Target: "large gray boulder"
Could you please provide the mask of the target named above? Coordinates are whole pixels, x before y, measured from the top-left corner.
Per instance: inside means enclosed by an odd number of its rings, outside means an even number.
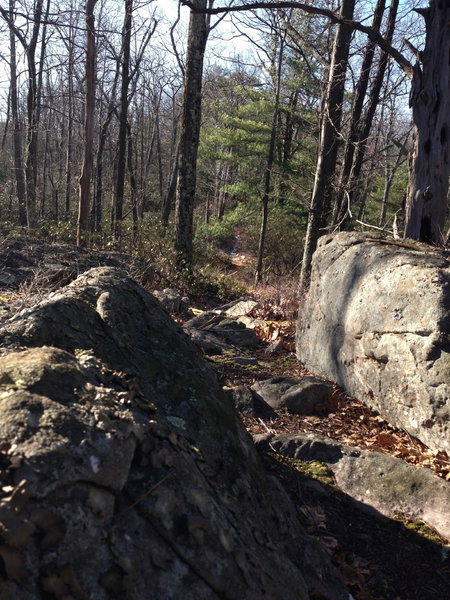
[[[0,361],[0,600],[38,600],[46,598],[85,600],[130,600],[267,599],[299,600],[317,597],[336,600],[348,597],[339,575],[321,549],[303,532],[294,507],[276,479],[266,476],[251,440],[200,353],[152,296],[117,269],[101,268],[91,270],[48,299],[14,317],[0,327],[1,352]]]
[[[309,370],[335,381],[347,391],[378,411],[391,424],[407,431],[434,449],[450,452],[449,430],[450,404],[450,264],[445,254],[423,245],[391,242],[372,235],[359,233],[341,233],[322,237],[313,260],[310,288],[301,306],[296,339],[297,355]]]

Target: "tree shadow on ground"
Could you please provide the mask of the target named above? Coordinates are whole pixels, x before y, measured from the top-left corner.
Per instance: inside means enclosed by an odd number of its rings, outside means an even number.
[[[318,481],[285,461],[284,457],[265,454],[263,458],[268,471],[279,478],[293,501],[308,532],[319,540],[341,572],[354,600],[436,600],[450,597],[450,548],[438,535],[429,530],[429,535],[419,535],[400,520],[385,517],[369,506],[355,500],[334,486]]]

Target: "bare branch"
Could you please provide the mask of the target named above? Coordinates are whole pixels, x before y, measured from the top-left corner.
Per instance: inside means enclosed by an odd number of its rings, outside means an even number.
[[[225,6],[200,10],[194,6],[192,2],[188,0],[180,0],[181,4],[188,7],[194,12],[205,12],[208,14],[220,14],[226,12],[234,12],[261,9],[297,8],[308,13],[323,16],[328,18],[334,23],[348,26],[365,34],[396,61],[410,79],[413,75],[413,65],[395,48],[389,43],[378,30],[354,20],[344,18],[332,10],[309,5],[301,2],[284,0],[267,2],[261,1],[252,2],[248,4],[237,6]]]

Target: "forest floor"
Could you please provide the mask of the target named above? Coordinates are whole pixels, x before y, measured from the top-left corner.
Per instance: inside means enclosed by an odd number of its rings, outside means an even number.
[[[322,544],[342,573],[355,600],[444,600],[450,597],[450,543],[419,522],[409,523],[404,519],[387,519],[361,510],[352,498],[334,486],[312,479],[309,473],[281,456],[264,456],[267,469],[281,480],[291,497],[308,532]],[[326,416],[301,416],[281,413],[271,421],[242,417],[250,434],[311,432],[329,437],[343,444],[390,454],[414,465],[433,470],[438,477],[450,480],[450,458],[443,453],[433,452],[407,434],[391,427],[377,414],[335,386]],[[40,300],[50,291],[65,283],[53,275],[60,272],[59,266],[67,265],[80,271],[105,263],[105,256],[115,266],[130,265],[130,257],[118,255],[91,253],[72,246],[53,246],[43,241],[12,240],[0,246],[0,318],[7,318],[16,311]],[[247,355],[258,358],[258,365],[241,366],[230,361],[215,363],[214,368],[223,386],[232,387],[239,385],[251,386],[254,382],[280,375],[300,378],[308,374],[294,355],[294,340],[296,303],[289,291],[262,286],[251,293],[259,303],[253,316],[259,320],[255,330],[262,342],[260,349],[247,351]],[[251,259],[244,254],[230,257],[230,269],[248,269]],[[266,354],[265,347],[281,337],[283,341],[282,349],[271,357]],[[131,261],[130,272],[144,273],[145,265]],[[209,300],[196,298],[193,305],[202,309],[208,308]]]

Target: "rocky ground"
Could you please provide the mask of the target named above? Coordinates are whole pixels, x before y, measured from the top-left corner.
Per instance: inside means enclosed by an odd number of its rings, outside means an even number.
[[[439,535],[420,520],[408,520],[400,511],[394,520],[364,510],[347,494],[336,486],[332,473],[328,470],[322,470],[323,465],[292,459],[271,451],[267,455],[267,467],[280,478],[297,506],[310,533],[319,538],[343,573],[355,600],[434,600],[450,596],[450,549],[449,540]],[[321,416],[299,416],[282,412],[274,418],[242,417],[251,434],[284,434],[295,435],[301,432],[319,433],[344,444],[386,453],[427,469],[432,469],[437,477],[449,479],[449,458],[442,453],[437,455],[401,431],[393,429],[375,413],[335,387],[330,400],[330,411]],[[251,369],[229,363],[221,364],[217,371],[222,383],[229,386],[250,385],[256,380],[261,380],[278,375],[301,377],[306,374],[291,352],[284,351],[269,361],[264,354],[259,367]]]
[[[348,494],[338,487],[332,472],[322,463],[297,460],[271,450],[263,456],[268,469],[282,481],[293,500],[310,534],[318,538],[342,572],[355,600],[435,600],[450,597],[450,542],[419,521],[409,521],[400,511],[395,518],[387,518],[375,511],[366,510]],[[375,413],[344,393],[335,386],[322,414],[298,415],[281,410],[267,416],[248,413],[242,417],[251,434],[296,434],[304,432],[326,436],[344,445],[389,454],[410,464],[432,470],[437,478],[450,481],[450,460],[444,453],[435,453],[402,432],[392,428]],[[159,280],[148,263],[117,254],[87,252],[72,246],[56,246],[23,238],[6,238],[0,247],[0,318],[4,319],[75,277],[84,270],[102,264],[121,267],[151,289],[167,285]],[[207,350],[206,358],[213,367],[222,385],[227,387],[246,386],[277,376],[289,376],[301,379],[308,374],[296,360],[292,350],[293,323],[254,309],[246,323],[259,337],[261,343],[242,347],[223,337],[221,343],[227,346],[220,351]],[[215,322],[208,319],[196,330],[212,336],[225,327],[223,320]],[[184,322],[193,316],[189,314],[176,319]]]

